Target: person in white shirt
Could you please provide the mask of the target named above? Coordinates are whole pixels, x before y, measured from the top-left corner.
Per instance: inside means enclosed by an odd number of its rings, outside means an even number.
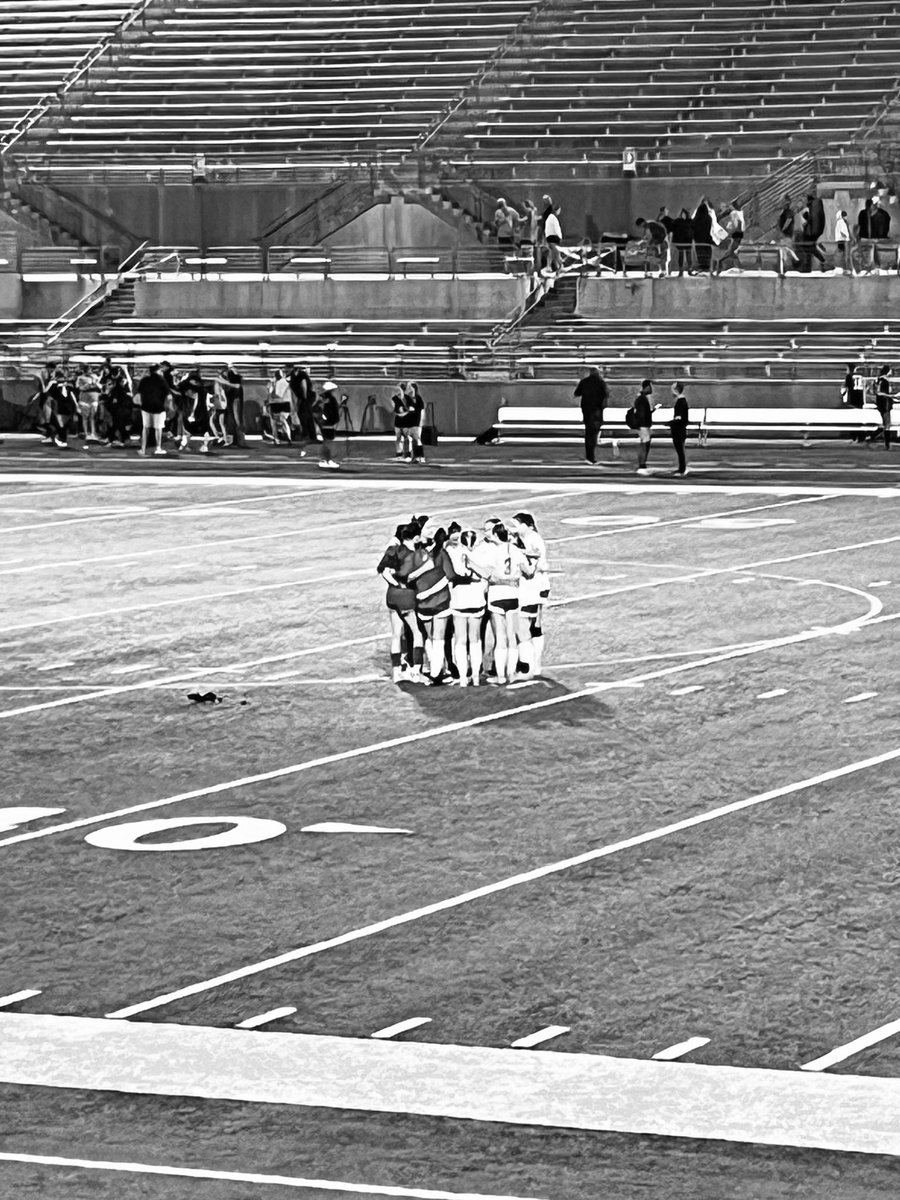
[[[848,221],[848,213],[844,210],[840,210],[836,216],[834,233],[837,251],[844,272],[852,272],[851,249],[851,236]]]
[[[531,666],[534,675],[541,675],[544,644],[542,620],[543,609],[550,595],[550,574],[545,541],[538,532],[532,514],[519,512],[511,519],[511,527],[521,539],[525,555],[533,570],[533,575],[522,577],[519,587],[519,641],[529,640],[532,656]]]
[[[547,245],[549,260],[547,269],[551,272],[556,273],[561,269],[561,253],[562,231],[558,217],[559,209],[551,210],[546,215],[544,222],[544,239]]]
[[[476,549],[476,534],[472,529],[461,531],[452,527],[443,552],[449,566],[448,577],[451,581],[450,596],[450,607],[453,625],[453,658],[458,673],[460,686],[467,686],[471,675],[471,685],[479,686],[483,659],[481,625],[487,602],[487,581],[481,576],[471,571],[466,557]]]
[[[535,573],[523,550],[512,541],[505,526],[499,523],[493,526],[491,533],[492,540],[483,542],[465,559],[470,570],[487,580],[487,606],[494,638],[494,663],[498,683],[509,683],[515,681],[518,662],[521,658],[530,674],[532,667],[530,630],[527,634],[519,625],[519,586],[522,579]]]

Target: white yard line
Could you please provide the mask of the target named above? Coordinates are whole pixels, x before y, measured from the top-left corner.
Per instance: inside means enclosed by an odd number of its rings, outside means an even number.
[[[766,699],[773,698],[788,694],[788,689],[778,688],[763,693],[759,693],[756,698],[759,699]]]
[[[805,779],[716,808],[642,834],[510,877],[313,944],[293,949],[282,954],[108,1013],[107,1017],[126,1018],[230,983],[421,919],[572,868],[662,839],[783,797],[792,795],[900,759],[900,748],[809,777]],[[145,809],[156,804],[97,817],[5,839],[0,846],[47,835],[65,828],[80,827]],[[545,701],[524,708],[536,708],[553,702]],[[520,708],[501,715],[510,715],[524,711]],[[200,794],[223,789],[203,789]]]
[[[0,997],[0,1008],[7,1007],[39,995],[41,994],[41,990],[27,989],[15,993]]]
[[[405,1020],[379,1030],[370,1035],[371,1038],[381,1040],[390,1040],[401,1034],[428,1023],[431,1023],[432,1019],[425,1017],[417,1017]]]
[[[439,1191],[424,1189],[362,1184],[250,1172],[227,1171],[142,1163],[96,1160],[55,1156],[0,1152],[0,1161],[22,1163],[45,1167],[62,1167],[70,1171],[74,1168],[93,1171],[218,1181],[323,1191],[375,1197],[395,1197],[401,1200],[525,1200],[517,1197]]]
[[[98,1019],[0,1013],[0,1081],[13,1085],[149,1096],[180,1096],[204,1099],[423,1116],[553,1129],[579,1129],[900,1156],[900,1079],[810,1073],[791,1070],[753,1069],[586,1054],[447,1045],[423,1041],[386,1041],[271,1031],[247,1031],[163,1022],[121,1022]],[[464,1200],[460,1195],[410,1190],[398,1195]],[[28,1156],[45,1165],[46,1156]],[[132,1163],[113,1166],[127,1171]]]
[[[373,571],[367,568],[330,575],[320,575],[269,584],[206,593],[150,602],[144,602],[123,608],[99,610],[90,613],[70,612],[64,615],[31,622],[4,625],[4,632],[21,631],[67,623],[79,626],[85,621],[114,616],[131,616],[136,613],[169,607],[200,604],[211,600],[302,587],[314,587],[326,582],[341,581],[362,576],[372,576]]]
[[[9,498],[29,498],[46,495],[69,494],[74,494],[94,488],[111,488],[124,485],[121,480],[111,479],[91,483],[83,483],[79,480],[71,485],[38,491],[30,490],[18,492],[0,492],[0,502]],[[19,478],[16,476],[5,476],[4,479]],[[4,512],[0,507],[0,517]]]
[[[0,572],[3,575],[42,570],[57,571],[65,567],[82,568],[87,565],[125,561],[173,553],[171,545],[152,549],[131,551],[115,554],[63,560],[57,559]],[[216,538],[215,547],[217,551],[224,547],[270,541],[284,542],[287,538],[301,539],[312,534],[334,532],[334,523],[303,528],[286,529],[236,538]],[[508,498],[492,496],[469,504],[437,509],[429,515],[433,517],[489,508],[493,509],[513,500],[513,496]],[[396,508],[381,515],[356,519],[341,519],[340,530],[383,523],[387,536],[397,523]],[[569,499],[574,495],[571,491],[556,491],[516,499],[516,505],[530,505],[550,500]],[[177,546],[177,553],[209,548],[211,541],[207,540]],[[176,511],[187,514],[194,510],[190,506],[177,510],[149,510],[141,515]],[[256,497],[251,499],[259,501],[276,499],[281,497]],[[316,493],[297,491],[291,495],[304,496]],[[211,502],[204,507],[215,508],[216,504]],[[478,485],[473,485],[467,490],[476,491]]]
[[[708,1044],[711,1039],[697,1036],[691,1038],[662,1050],[652,1055],[652,1059],[658,1061],[674,1061],[696,1049]]]
[[[900,1033],[900,1020],[895,1020],[876,1029],[850,1042],[838,1047],[826,1054],[801,1066],[801,1070],[813,1072],[822,1071],[859,1053],[866,1049]]]
[[[543,1028],[531,1034],[518,1039],[511,1043],[511,1048],[532,1048],[570,1032],[570,1027],[553,1025]]]
[[[271,1022],[293,1014],[297,1011],[296,1007],[290,1006],[284,1006],[246,1019],[237,1024],[234,1028],[243,1029],[255,1029]]]
[[[254,497],[244,497],[236,499],[153,509],[143,508],[128,512],[122,511],[19,526],[0,528],[0,535],[51,528],[126,519],[180,515],[202,515],[205,509],[212,509],[214,514],[223,507],[259,503],[268,503],[281,499],[317,494],[319,489],[315,488],[308,491],[294,490],[277,494]],[[179,479],[179,483],[182,487],[185,481]],[[141,482],[136,478],[133,482]]]
[[[858,703],[877,697],[878,693],[876,692],[864,692],[845,698],[843,702],[846,704],[853,704]]]

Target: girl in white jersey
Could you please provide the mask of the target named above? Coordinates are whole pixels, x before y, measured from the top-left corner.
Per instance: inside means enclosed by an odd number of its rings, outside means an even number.
[[[453,658],[458,673],[460,686],[468,686],[470,673],[473,687],[480,684],[483,655],[481,635],[481,622],[487,606],[487,580],[469,570],[467,554],[475,549],[476,535],[473,530],[459,531],[455,529],[442,550],[449,568],[444,567],[451,582],[450,604],[453,626]]]
[[[509,533],[504,525],[498,524],[492,528],[492,541],[483,541],[466,560],[469,567],[488,582],[487,607],[494,636],[494,662],[499,684],[514,681],[520,655],[530,673],[532,667],[531,660],[530,635],[520,641],[518,615],[520,582],[535,572],[523,551],[511,541]]]
[[[545,541],[538,532],[532,515],[521,511],[512,517],[511,526],[521,539],[526,556],[534,568],[534,575],[523,579],[520,588],[520,602],[519,613],[520,629],[527,625],[530,636],[533,659],[533,674],[541,675],[544,640],[542,623],[543,609],[549,597],[550,585],[549,568]]]

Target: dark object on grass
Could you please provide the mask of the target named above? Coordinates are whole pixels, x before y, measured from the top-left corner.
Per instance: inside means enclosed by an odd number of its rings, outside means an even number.
[[[213,692],[205,693],[191,693],[186,697],[191,701],[199,703],[221,703],[223,699]]]
[[[491,445],[499,443],[500,437],[498,429],[494,425],[476,436],[474,440],[475,444],[482,445]]]

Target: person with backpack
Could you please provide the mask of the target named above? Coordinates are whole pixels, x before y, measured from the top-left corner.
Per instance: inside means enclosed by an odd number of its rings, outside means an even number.
[[[652,383],[648,378],[641,382],[641,389],[626,417],[626,423],[637,432],[639,441],[637,475],[648,475],[647,464],[652,438],[652,415],[654,406],[651,399],[653,391]],[[629,414],[633,415],[629,422]]]
[[[321,437],[319,469],[340,469],[340,464],[332,457],[331,444],[336,438],[336,429],[340,419],[340,394],[336,383],[329,380],[322,384],[321,393],[313,410],[314,417]]]

